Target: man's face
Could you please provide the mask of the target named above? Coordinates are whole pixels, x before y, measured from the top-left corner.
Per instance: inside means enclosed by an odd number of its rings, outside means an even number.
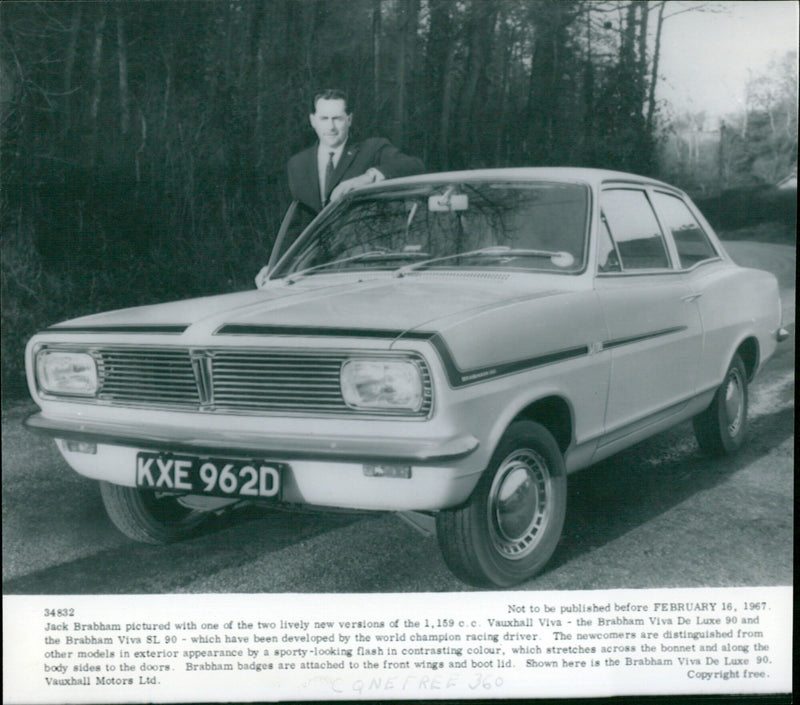
[[[332,148],[336,148],[346,141],[353,116],[347,114],[345,101],[340,99],[319,99],[316,104],[316,112],[310,115],[310,121],[319,139],[321,146]]]

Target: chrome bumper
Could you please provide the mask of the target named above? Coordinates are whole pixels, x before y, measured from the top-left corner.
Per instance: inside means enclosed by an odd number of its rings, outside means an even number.
[[[469,435],[432,439],[401,439],[377,436],[359,437],[326,436],[312,433],[271,435],[267,433],[202,432],[201,438],[193,428],[164,427],[145,423],[135,425],[110,422],[88,421],[45,416],[39,411],[24,419],[24,425],[31,431],[55,438],[101,444],[200,454],[247,456],[255,454],[284,458],[345,462],[377,461],[440,462],[456,460],[468,456],[478,448],[480,441]]]

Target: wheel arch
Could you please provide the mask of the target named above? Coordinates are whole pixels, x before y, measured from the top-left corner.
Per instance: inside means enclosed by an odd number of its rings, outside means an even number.
[[[748,382],[752,381],[759,367],[760,361],[760,350],[758,341],[755,336],[749,336],[740,343],[735,352],[740,356],[744,364]]]
[[[564,397],[557,395],[550,395],[530,403],[517,414],[512,421],[525,420],[537,422],[548,430],[553,436],[563,455],[573,440],[573,412],[570,404]]]
[[[564,395],[554,389],[547,392],[542,391],[542,396],[532,400],[521,400],[519,405],[512,405],[507,408],[506,413],[497,419],[487,440],[486,446],[488,454],[484,471],[489,466],[491,458],[494,454],[503,437],[511,426],[518,421],[531,421],[540,424],[553,436],[560,452],[563,457],[573,440],[574,430],[574,413],[573,406]],[[474,486],[469,496],[475,492]]]

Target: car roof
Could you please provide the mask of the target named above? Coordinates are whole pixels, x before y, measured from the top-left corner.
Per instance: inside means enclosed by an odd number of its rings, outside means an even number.
[[[446,182],[454,180],[482,180],[486,179],[535,180],[549,179],[588,183],[594,185],[599,185],[605,182],[624,182],[662,186],[679,192],[679,189],[661,181],[648,177],[625,172],[603,169],[576,167],[516,167],[512,168],[491,168],[428,173],[390,180],[392,184],[409,183],[429,183]]]

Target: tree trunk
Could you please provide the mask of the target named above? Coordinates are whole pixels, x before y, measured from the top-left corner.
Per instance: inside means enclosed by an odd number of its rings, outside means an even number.
[[[478,131],[479,126],[475,124],[475,102],[479,80],[483,75],[495,22],[497,5],[491,2],[481,2],[472,4],[467,32],[468,52],[464,83],[461,92],[458,110],[459,124],[458,131],[463,153],[468,153],[467,145],[477,146],[477,141],[472,131]]]
[[[125,36],[125,24],[120,5],[116,5],[117,47],[118,58],[119,80],[120,122],[120,131],[123,136],[127,135],[129,129],[130,121],[128,74],[128,61],[127,48]]]
[[[444,84],[447,79],[446,66],[450,49],[457,40],[453,35],[450,11],[451,3],[435,2],[429,5],[429,27],[426,43],[424,73],[426,78],[422,103],[423,115],[423,123],[426,127],[426,146],[424,150],[425,161],[432,167],[442,164],[442,155],[440,139],[441,135],[440,119],[443,106]]]
[[[161,127],[165,139],[169,118],[169,107],[171,99],[173,80],[173,72],[174,50],[171,41],[168,50],[162,49],[161,54],[164,65],[164,88]]]
[[[583,134],[586,160],[589,165],[594,165],[595,161],[594,122],[595,82],[594,63],[592,39],[592,12],[591,3],[586,3],[586,37],[587,53],[584,71],[583,90]]]
[[[451,115],[453,107],[454,77],[454,68],[457,45],[454,41],[450,47],[445,61],[443,79],[443,86],[439,126],[440,168],[445,169],[449,167],[449,144]]]
[[[526,108],[527,128],[527,158],[540,162],[550,157],[554,139],[553,127],[561,91],[560,58],[565,39],[561,4],[553,0],[534,4],[537,10],[534,16],[534,44],[530,70],[529,89]]]
[[[69,130],[71,123],[71,105],[72,79],[76,56],[76,50],[78,37],[81,24],[82,8],[82,3],[75,3],[73,7],[72,18],[69,34],[69,41],[64,65],[63,82],[63,89],[64,99],[63,103],[64,115],[64,120],[63,124],[65,133]]]
[[[509,29],[504,29],[501,44],[504,48],[499,94],[500,108],[496,128],[496,137],[494,155],[494,163],[499,166],[505,162],[504,147],[504,136],[507,130],[507,120],[509,96],[509,81],[511,65],[513,60],[516,37],[516,26]]]
[[[401,145],[406,141],[406,128],[408,120],[407,109],[407,99],[409,92],[410,77],[413,73],[413,61],[419,9],[419,0],[405,0],[400,7],[401,19],[398,30],[398,44],[396,64],[396,85],[395,126],[394,137],[397,143]]]
[[[631,68],[634,63],[634,47],[636,32],[636,8],[637,4],[636,0],[630,0],[626,9],[626,18],[624,26],[621,28],[620,63],[627,68]]]
[[[643,88],[646,84],[647,68],[648,64],[647,53],[647,40],[649,13],[648,4],[646,0],[637,0],[640,13],[638,44],[638,80]]]
[[[409,105],[413,105],[412,99],[415,94],[415,78],[417,70],[417,53],[420,4],[420,0],[410,0],[408,10],[406,24],[406,37],[407,57],[405,93],[406,91],[406,108],[404,116],[404,127],[403,131],[406,138],[401,144],[407,145],[410,137],[409,123],[410,119]]]
[[[656,103],[655,96],[658,77],[662,32],[666,2],[664,0],[660,5],[656,29],[652,63],[651,76],[649,88],[646,128],[649,134],[653,133]]]
[[[376,126],[379,122],[381,92],[380,88],[381,66],[381,43],[382,19],[381,14],[382,0],[374,0],[372,12],[372,46],[373,64],[372,68],[373,100],[373,121]]]
[[[398,44],[396,62],[396,95],[394,125],[394,141],[402,145],[404,136],[403,131],[405,120],[405,92],[406,70],[406,56],[407,54],[405,25],[408,19],[407,14],[407,8],[401,4],[399,11],[402,17],[399,30]]]
[[[100,102],[102,94],[102,72],[103,38],[106,19],[105,6],[99,5],[99,15],[95,22],[94,30],[91,67],[92,92],[90,103],[90,112],[92,143],[92,148],[90,158],[93,167],[97,158],[98,136],[98,118]]]

